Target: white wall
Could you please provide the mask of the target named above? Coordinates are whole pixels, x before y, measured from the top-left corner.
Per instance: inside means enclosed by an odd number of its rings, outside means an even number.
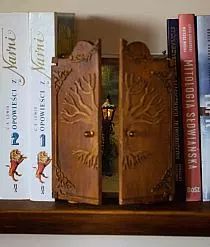
[[[75,12],[77,16],[78,28],[78,38],[83,39],[91,39],[102,38],[103,42],[103,49],[104,53],[117,53],[119,40],[119,36],[125,38],[130,41],[139,40],[146,42],[152,52],[160,52],[166,48],[166,19],[170,17],[176,17],[178,13],[191,12],[198,14],[210,14],[210,4],[208,0],[126,0],[78,0],[0,0],[0,12],[11,11],[58,11]]]
[[[118,43],[120,37],[128,39],[128,41],[140,40],[146,42],[152,53],[158,53],[166,49],[166,19],[170,17],[176,17],[178,13],[183,13],[210,14],[210,0],[132,0],[82,0],[0,0],[0,12],[21,11],[57,11],[74,12],[77,16],[78,39],[90,39],[102,38],[103,42],[103,53],[118,53]],[[169,237],[119,236],[81,236],[23,235],[0,235],[0,247],[14,246],[17,247],[36,247],[40,246],[51,247],[59,246],[66,247],[78,247],[89,246],[93,247],[98,246],[103,247],[107,246],[122,247],[132,246],[133,247],[141,246],[154,247],[175,247],[188,246],[193,247],[202,246],[200,247],[210,246],[210,238],[191,238]]]
[[[189,247],[210,247],[210,238],[200,238],[174,237],[136,236],[78,236],[74,235],[72,236],[44,235],[0,235],[0,246],[3,247],[29,247],[27,246],[34,247],[146,247]]]

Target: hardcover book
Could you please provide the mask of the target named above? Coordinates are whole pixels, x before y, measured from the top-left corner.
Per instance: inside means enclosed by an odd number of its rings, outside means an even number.
[[[31,101],[31,134],[32,138],[31,151],[31,170],[30,199],[37,201],[49,201],[53,200],[52,195],[52,149],[51,106],[51,62],[56,53],[60,56],[70,54],[73,46],[74,37],[74,14],[65,14],[49,12],[31,12],[29,16],[30,44],[30,65]]]
[[[210,169],[210,156],[209,152],[210,142],[210,16],[197,16],[197,41],[198,63],[199,89],[200,109],[200,127],[201,149],[201,155],[202,177],[202,195],[203,201],[210,201],[210,183],[209,179]]]
[[[183,138],[182,120],[181,89],[180,66],[179,33],[179,28],[178,19],[167,19],[167,35],[168,53],[168,57],[175,61],[176,79],[174,80],[173,87],[174,96],[173,99],[174,102],[173,107],[173,130],[174,146],[175,172],[176,181],[175,188],[175,199],[180,200],[185,200],[185,188],[184,169]]]
[[[0,27],[1,31],[0,46],[0,107],[1,111],[0,126],[1,137],[0,144],[0,179],[1,183],[0,190],[0,198],[5,199],[29,199],[29,181],[30,175],[29,144],[30,122],[29,92],[28,67],[29,56],[28,17],[28,13],[2,13],[0,16]]]
[[[197,70],[196,48],[195,25],[195,18],[193,14],[180,14],[179,17],[179,29],[180,51],[181,76],[182,94],[182,113],[183,119],[184,153],[185,170],[186,190],[186,201],[201,201],[201,184],[200,161],[200,149],[199,126],[198,101],[198,93],[197,89],[198,85],[197,80]]]
[[[54,18],[55,38],[55,54],[57,57],[66,56],[70,55],[74,47],[76,41],[75,22],[75,14],[71,13],[63,13],[55,12],[54,14]]]

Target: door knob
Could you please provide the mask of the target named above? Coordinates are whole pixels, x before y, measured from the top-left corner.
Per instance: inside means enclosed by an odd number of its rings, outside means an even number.
[[[129,137],[134,137],[135,133],[134,131],[128,131],[127,134]]]
[[[85,131],[84,134],[85,137],[93,137],[94,135],[94,131]]]

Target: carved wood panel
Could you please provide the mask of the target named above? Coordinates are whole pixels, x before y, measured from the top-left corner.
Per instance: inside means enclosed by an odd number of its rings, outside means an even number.
[[[101,117],[99,105],[100,95],[100,49],[100,40],[94,44],[86,41],[79,41],[69,57],[65,58],[54,59],[55,64],[52,68],[52,84],[53,130],[53,191],[55,198],[78,202],[97,204],[101,203],[101,166],[100,149]]]
[[[157,201],[168,200],[174,194],[174,178],[172,144],[172,81],[174,68],[170,66],[169,61],[164,57],[152,57],[147,47],[142,42],[136,42],[129,44],[122,39],[120,47],[120,77],[119,96],[120,138],[119,158],[120,192],[120,204],[141,203],[148,203]]]

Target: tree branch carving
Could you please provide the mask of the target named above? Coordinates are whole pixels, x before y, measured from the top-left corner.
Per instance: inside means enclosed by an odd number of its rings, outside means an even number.
[[[126,151],[125,155],[123,157],[123,169],[132,169],[136,168],[137,165],[142,165],[144,161],[150,157],[151,155],[151,153],[147,151],[142,151],[132,152]]]
[[[174,70],[170,70],[172,71],[170,73],[166,72],[156,71],[152,71],[151,74],[155,76],[160,80],[164,82],[163,83],[168,92],[172,93],[172,87],[173,87],[172,85],[174,80],[176,80]]]
[[[96,114],[98,108],[96,102],[95,96],[96,82],[97,78],[95,73],[91,74],[90,74],[83,76],[82,76],[77,80],[75,80],[72,86],[66,93],[64,99],[63,106],[64,106],[62,111],[61,114],[62,121],[68,123],[72,124],[76,123],[80,121],[87,123],[91,123],[93,118],[93,115]],[[87,101],[87,96],[89,100],[90,101]],[[90,102],[89,105],[86,102]]]
[[[59,71],[57,70],[53,70],[52,75],[53,73],[52,79],[53,77],[53,81],[57,94],[60,89],[63,83],[72,71],[72,69],[68,69],[70,70],[63,70]]]
[[[137,77],[133,74],[128,75],[126,72],[125,76],[126,96],[125,94],[126,100],[126,113],[128,113],[127,119],[129,119],[129,120],[133,125],[141,123],[153,124],[157,124],[159,123],[161,119],[160,117],[163,110],[162,106],[162,100],[159,96],[157,90],[150,85],[148,81],[144,80],[143,78],[139,76]],[[138,96],[138,101],[133,105],[132,100],[133,96]]]
[[[90,74],[90,73],[80,77],[80,78],[74,81],[68,91],[66,92],[63,103],[63,108],[61,112],[61,121],[70,124],[74,124],[80,122],[86,123],[87,124],[94,125],[93,120],[98,113],[98,108],[95,96],[96,92],[97,78],[95,73]],[[91,151],[85,150],[73,150],[72,153],[75,158],[80,161],[79,163],[86,167],[96,169],[98,168],[98,154],[97,147],[91,147]]]
[[[82,150],[77,150],[72,152],[73,155],[86,167],[92,168],[94,169],[98,169],[98,153],[96,148],[91,152],[92,151]]]

